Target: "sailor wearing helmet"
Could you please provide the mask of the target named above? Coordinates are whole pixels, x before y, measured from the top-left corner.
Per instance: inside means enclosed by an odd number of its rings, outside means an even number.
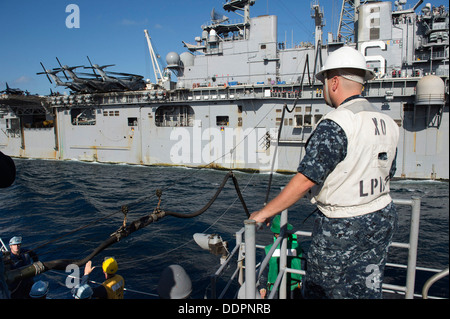
[[[259,211],[253,213],[250,218],[258,222],[267,222],[271,217],[288,208],[305,195],[309,196],[318,209],[314,223],[313,236],[307,259],[307,273],[304,279],[304,294],[306,298],[381,298],[381,287],[388,248],[397,226],[397,213],[389,193],[389,182],[395,172],[396,149],[399,135],[398,125],[388,116],[384,114],[361,96],[364,82],[373,78],[375,74],[367,68],[364,56],[353,48],[343,47],[329,55],[323,68],[315,77],[324,84],[324,101],[334,109],[324,116],[307,142],[305,155],[299,165],[297,173],[279,195]]]
[[[50,299],[48,298],[49,286],[49,282],[40,280],[33,284],[29,294],[30,298],[35,299]]]
[[[118,264],[114,257],[107,257],[102,264],[103,272],[106,280],[101,285],[96,287],[91,290],[87,289],[87,283],[89,279],[90,273],[97,267],[92,267],[92,261],[88,261],[85,266],[84,275],[81,280],[79,288],[81,291],[74,291],[73,294],[76,298],[81,299],[88,298],[87,296],[88,292],[93,291],[89,296],[89,298],[108,299],[123,299],[124,291],[124,285],[125,283],[124,278],[116,273],[118,269]]]
[[[17,269],[26,266],[31,265],[33,262],[38,261],[38,257],[33,251],[21,248],[22,242],[22,236],[15,236],[10,239],[9,243],[10,251],[9,258],[5,258],[5,269],[10,270]],[[11,299],[25,299],[29,298],[29,293],[34,282],[32,277],[24,279],[18,280],[8,285],[11,295]]]

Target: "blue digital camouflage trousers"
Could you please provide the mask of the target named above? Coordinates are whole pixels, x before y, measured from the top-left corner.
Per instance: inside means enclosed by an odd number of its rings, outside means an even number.
[[[364,215],[350,218],[328,218],[319,212],[314,222],[312,242],[308,252],[306,273],[303,292],[305,298],[316,299],[342,299],[346,298],[357,299],[378,299],[382,298],[381,284],[383,279],[387,253],[394,233],[397,228],[397,214],[394,204],[392,203],[381,210]]]

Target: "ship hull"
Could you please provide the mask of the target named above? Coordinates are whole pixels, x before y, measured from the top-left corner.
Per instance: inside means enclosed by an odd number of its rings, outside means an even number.
[[[54,126],[50,128],[18,128],[14,134],[4,126],[0,144],[0,150],[12,157],[86,161],[90,162],[201,167],[261,171],[295,172],[305,152],[305,144],[318,122],[331,108],[324,104],[320,86],[305,87],[289,86],[238,86],[231,88],[202,88],[187,91],[181,98],[179,92],[175,92],[170,100],[150,101],[145,98],[150,92],[130,92],[123,94],[89,96],[94,99],[102,99],[101,105],[84,104],[60,106],[54,109]],[[411,97],[418,79],[414,83],[404,84],[387,103],[384,90],[378,89],[383,86],[394,86],[392,82],[371,82],[366,88],[367,98],[379,109],[392,117],[400,126],[396,178],[449,179],[449,147],[448,143],[449,129],[448,106],[415,106]],[[284,105],[293,112],[285,112],[279,140],[278,136]]]

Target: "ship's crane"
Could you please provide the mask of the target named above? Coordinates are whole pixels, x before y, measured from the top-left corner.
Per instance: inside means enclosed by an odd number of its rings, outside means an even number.
[[[151,42],[151,39],[149,35],[148,30],[145,29],[144,31],[147,41],[150,55],[153,68],[155,77],[155,83],[159,83],[163,78],[159,64]]]

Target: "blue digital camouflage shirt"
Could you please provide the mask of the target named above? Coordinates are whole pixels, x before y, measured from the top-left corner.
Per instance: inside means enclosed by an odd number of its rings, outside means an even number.
[[[327,218],[324,214],[318,213],[314,222],[312,241],[308,251],[307,264],[307,273],[304,279],[304,297],[309,299],[328,298],[381,298],[381,287],[388,248],[397,227],[397,215],[395,207],[392,203],[373,214],[367,214],[350,218]],[[322,185],[327,177],[346,156],[348,140],[344,131],[337,123],[331,120],[322,120],[308,140],[306,146],[306,153],[297,170],[318,185]],[[390,172],[390,178],[394,175],[396,167],[394,159]]]
[[[322,120],[308,140],[306,146],[306,153],[297,170],[316,184],[323,184],[326,178],[345,157],[347,153],[347,138],[343,129],[335,122],[331,120]]]

